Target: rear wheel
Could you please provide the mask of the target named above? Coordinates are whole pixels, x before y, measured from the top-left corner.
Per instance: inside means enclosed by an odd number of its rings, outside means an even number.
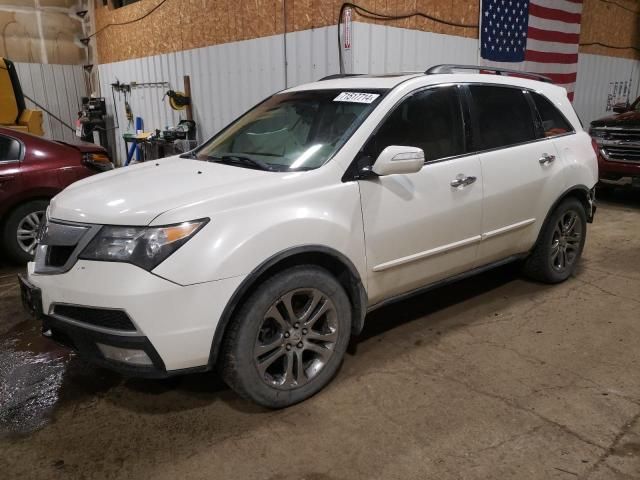
[[[35,200],[20,205],[11,212],[6,219],[2,233],[2,240],[3,246],[8,258],[12,261],[19,263],[25,263],[32,260],[34,255],[37,242],[37,234],[41,224],[44,219],[47,206],[49,202],[45,200]]]
[[[556,283],[564,281],[574,272],[583,250],[586,237],[586,214],[585,209],[581,202],[574,198],[568,198],[561,203],[552,214],[544,228],[537,244],[529,257],[525,260],[524,273],[533,279],[547,283]]]
[[[244,304],[229,326],[223,345],[221,364],[222,375],[229,386],[242,396],[268,408],[282,408],[304,400],[322,389],[336,373],[343,359],[350,336],[351,326],[351,310],[348,298],[343,288],[331,274],[323,269],[311,266],[300,266],[283,271],[262,283]]]

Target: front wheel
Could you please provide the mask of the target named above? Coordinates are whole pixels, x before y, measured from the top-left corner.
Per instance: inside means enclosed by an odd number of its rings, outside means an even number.
[[[533,279],[547,283],[560,283],[572,275],[581,256],[586,238],[586,228],[587,224],[585,208],[581,202],[574,198],[567,198],[554,211],[546,224],[534,249],[526,260],[524,266],[524,273]]]
[[[240,395],[268,408],[282,408],[305,400],[323,388],[333,377],[341,364],[349,341],[351,328],[351,311],[349,299],[340,283],[326,270],[312,266],[300,266],[283,271],[262,283],[242,306],[230,325],[224,339],[221,362],[222,375],[228,385]]]
[[[6,219],[2,233],[2,241],[5,252],[10,260],[17,263],[25,263],[32,260],[35,252],[38,231],[45,216],[45,212],[49,202],[45,200],[34,200],[23,204],[13,210]]]

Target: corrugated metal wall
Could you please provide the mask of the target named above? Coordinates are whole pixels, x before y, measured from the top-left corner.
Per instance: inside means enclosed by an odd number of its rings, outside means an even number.
[[[607,110],[608,97],[611,95],[620,99],[629,97],[632,102],[640,93],[640,62],[636,60],[588,54],[579,54],[578,76],[574,101],[576,111],[586,126],[589,122],[612,112]]]
[[[170,89],[183,90],[183,75],[190,75],[195,120],[198,126],[198,138],[202,140],[212,135],[253,105],[273,93],[285,88],[283,35],[278,35],[126,61],[100,65],[99,72],[102,95],[106,97],[110,115],[116,114],[119,127],[113,137],[118,158],[121,164],[125,157],[125,149],[121,134],[134,131],[134,125],[129,125],[125,117],[124,97],[116,93],[114,110],[111,84],[118,80],[125,83],[135,83],[169,81]],[[288,62],[287,81],[290,86],[304,83],[338,71],[337,52],[334,27],[330,27],[287,34],[287,56]],[[133,89],[129,101],[134,116],[142,117],[146,131],[176,125],[185,113],[172,111],[163,95],[169,87],[139,87]]]
[[[356,22],[353,26],[354,72],[361,73],[379,73],[409,71],[425,71],[429,66],[445,63],[470,64],[478,64],[478,41],[474,39],[394,27]]]
[[[33,63],[15,63],[16,68],[24,94],[30,97],[70,125],[74,127],[77,114],[81,107],[81,97],[88,95],[84,77],[83,67],[78,65],[37,64]],[[74,132],[60,124],[57,120],[44,113],[43,126],[47,138],[69,141],[77,141]],[[27,108],[39,109],[27,99]]]
[[[102,95],[106,97],[110,112],[114,111],[110,84],[118,80],[126,83],[168,81],[172,89],[183,90],[183,74],[191,75],[195,119],[198,123],[198,138],[202,140],[210,136],[258,101],[285,87],[283,35],[277,35],[174,53],[100,65],[99,70]],[[387,26],[353,22],[352,49],[345,54],[347,72],[374,73],[405,71],[422,71],[434,64],[445,63],[479,64],[478,40]],[[635,97],[638,93],[640,62],[604,56],[581,54],[574,105],[586,126],[592,120],[606,114],[606,106],[612,83],[632,80],[630,96]],[[339,71],[336,34],[337,26],[287,34],[287,85],[292,86],[311,81]],[[134,115],[143,117],[147,130],[178,124],[181,114],[170,109],[162,97],[167,88],[144,87],[133,89],[130,102]],[[121,163],[125,155],[122,134],[133,129],[125,120],[123,98],[116,95],[115,109],[120,127],[114,134],[117,155]]]

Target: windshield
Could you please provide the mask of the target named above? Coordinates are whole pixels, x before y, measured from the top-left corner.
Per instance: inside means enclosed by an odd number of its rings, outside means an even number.
[[[383,90],[352,91],[336,90],[319,90],[277,94],[249,111],[197,150],[195,158],[250,168],[276,171],[307,170],[318,168],[328,161],[350,136],[382,98]]]

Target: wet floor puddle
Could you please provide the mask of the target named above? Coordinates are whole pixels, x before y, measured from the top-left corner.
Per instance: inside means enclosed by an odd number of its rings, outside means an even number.
[[[39,325],[22,322],[0,337],[0,437],[11,435],[26,435],[44,426],[49,420],[58,401],[66,367],[73,354],[41,338]]]

